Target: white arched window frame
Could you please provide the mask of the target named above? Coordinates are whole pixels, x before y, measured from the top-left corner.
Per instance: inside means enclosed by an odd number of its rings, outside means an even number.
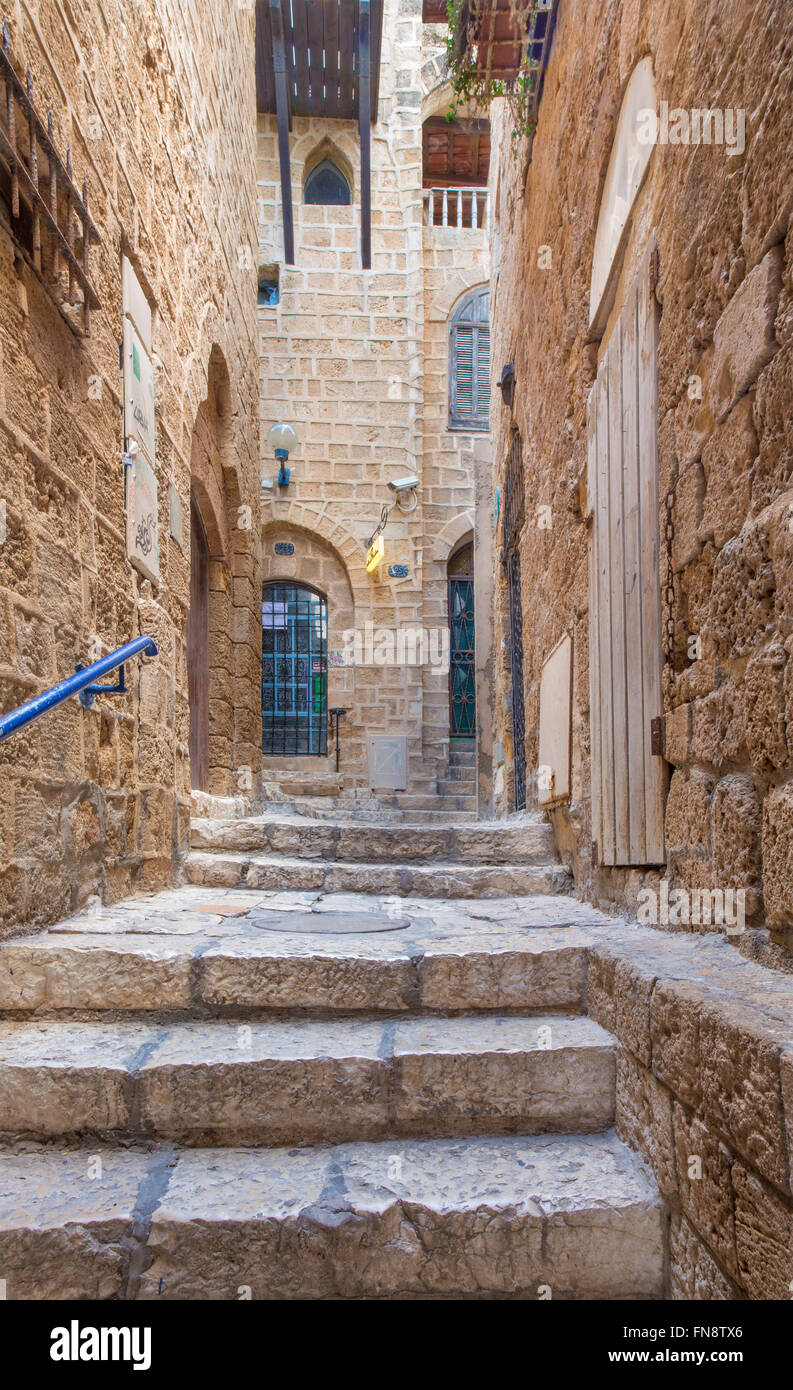
[[[452,314],[449,331],[449,428],[472,431],[486,431],[489,427],[490,371],[489,287],[480,288],[466,295]]]
[[[594,247],[590,292],[590,326],[593,337],[601,336],[612,306],[633,206],[645,175],[657,135],[656,92],[651,59],[649,55],[638,63],[631,76],[623,99],[602,194]]]

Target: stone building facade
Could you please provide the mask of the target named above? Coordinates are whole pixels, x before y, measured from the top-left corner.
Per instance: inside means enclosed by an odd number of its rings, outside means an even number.
[[[128,695],[98,698],[89,712],[72,699],[1,746],[4,790],[0,812],[0,931],[40,925],[98,896],[110,898],[167,884],[187,843],[190,786],[185,635],[190,594],[191,490],[209,540],[208,598],[213,697],[208,733],[210,789],[233,791],[236,767],[254,765],[258,747],[259,604],[254,599],[256,529],[242,525],[258,504],[255,339],[255,95],[251,64],[239,60],[254,44],[251,6],[94,0],[82,5],[18,2],[6,6],[10,57],[23,82],[29,65],[35,106],[44,123],[51,108],[55,149],[65,162],[68,147],[78,188],[86,180],[89,210],[101,238],[90,259],[100,307],[92,312],[88,337],[76,337],[10,237],[9,203],[0,205],[0,445],[4,536],[0,551],[0,695],[4,712],[141,633],[153,636],[160,652],[155,662],[128,664]],[[160,582],[145,579],[126,558],[124,441],[119,370],[123,257],[128,259],[153,317]]]
[[[521,540],[526,749],[530,802],[539,803],[540,683],[545,662],[564,633],[572,636],[571,777],[569,796],[550,801],[558,843],[582,891],[598,901],[636,908],[662,875],[672,889],[744,889],[748,930],[741,947],[790,970],[793,923],[791,832],[790,578],[791,446],[787,421],[790,411],[791,183],[789,121],[791,14],[785,5],[686,7],[626,3],[595,7],[560,5],[531,155],[509,138],[509,116],[500,114],[492,176],[494,207],[494,371],[513,358],[517,381],[512,409],[496,400],[492,414],[496,483],[503,495],[512,430],[522,437],[525,489]],[[612,342],[633,285],[642,277],[651,284],[657,330],[657,430],[641,447],[657,450],[657,526],[643,533],[641,562],[654,568],[658,599],[656,615],[659,654],[667,623],[666,495],[672,488],[674,677],[667,661],[653,714],[666,716],[664,762],[669,776],[661,852],[643,864],[627,853],[604,857],[593,813],[591,677],[593,504],[586,413],[597,406],[597,376]],[[598,323],[589,286],[604,214],[613,216],[608,175],[626,93],[639,66],[649,62],[658,113],[667,112],[667,132],[659,131],[610,265],[611,286]],[[503,814],[514,807],[509,608],[506,569],[497,563],[496,659],[501,765],[497,773],[497,806]],[[697,118],[718,104],[725,134],[697,139]],[[599,706],[618,696],[616,680],[594,702]]]
[[[792,131],[793,13],[785,3],[685,5],[616,0],[604,6],[560,2],[532,143],[511,138],[509,112],[493,110],[493,371],[514,362],[514,398],[492,409],[494,533],[495,804],[500,816],[514,811],[524,750],[527,807],[548,806],[558,848],[584,898],[660,927],[657,948],[628,934],[589,963],[590,1013],[618,1036],[617,1132],[649,1160],[671,1213],[670,1268],[675,1298],[788,1297],[791,1249],[789,983],[767,971],[751,981],[734,948],[766,965],[793,970],[793,747],[790,616],[793,471],[791,444]],[[720,924],[727,941],[718,964],[676,953],[685,933],[719,930],[714,913],[732,890],[735,915]],[[639,790],[644,857],[635,850],[632,800],[620,827],[620,766]],[[649,107],[657,118],[648,147],[635,137]],[[560,683],[549,660],[562,649],[569,663]],[[654,749],[650,716],[666,719]],[[544,691],[562,694],[555,715]]]
[[[451,316],[468,292],[488,285],[489,258],[483,187],[477,228],[467,205],[463,226],[452,216],[429,223],[428,192],[423,188],[422,123],[452,105],[445,73],[445,31],[422,23],[420,7],[411,0],[387,0],[384,9],[378,114],[372,129],[372,270],[362,274],[360,259],[360,146],[355,122],[296,115],[290,138],[296,265],[284,264],[276,119],[260,114],[258,132],[259,281],[278,284],[278,304],[259,303],[261,477],[270,483],[278,471],[265,440],[270,426],[283,418],[297,430],[300,446],[290,457],[289,487],[262,489],[263,582],[307,584],[328,597],[328,706],[347,710],[341,722],[339,775],[333,758],[264,754],[263,783],[266,795],[331,793],[375,807],[379,801],[419,810],[429,805],[448,769],[450,734],[447,565],[461,545],[474,539],[475,454],[489,468],[488,434],[449,428],[449,337]],[[351,187],[350,205],[314,205],[304,202],[305,180],[323,160],[337,166]],[[405,740],[405,779],[379,784],[370,759],[370,742],[395,737]],[[391,507],[384,535],[385,558],[373,573],[366,570],[366,549],[384,505]],[[418,477],[414,510],[401,512],[386,484],[411,475]],[[486,674],[478,670],[477,702],[487,699]],[[396,653],[405,640],[407,661],[388,659],[391,640]],[[352,632],[359,636],[358,659],[348,657]]]

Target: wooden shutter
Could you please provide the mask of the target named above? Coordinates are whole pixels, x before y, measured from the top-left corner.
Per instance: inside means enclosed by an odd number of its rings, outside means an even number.
[[[664,807],[668,772],[663,758],[651,754],[650,721],[663,713],[659,543],[657,431],[657,328],[655,304],[647,269],[635,280],[601,362],[588,404],[588,484],[593,520],[590,554],[590,698],[593,834],[600,864],[631,865],[664,863]]]
[[[459,326],[454,329],[455,338],[453,355],[454,363],[452,412],[455,418],[470,419],[474,414],[474,340],[475,328],[466,326]]]
[[[476,354],[476,415],[487,424],[489,417],[490,381],[490,339],[489,326],[483,323],[477,331]]]
[[[450,331],[449,422],[451,427],[485,430],[489,427],[490,368],[489,292],[485,289],[472,292],[457,309],[452,319]]]

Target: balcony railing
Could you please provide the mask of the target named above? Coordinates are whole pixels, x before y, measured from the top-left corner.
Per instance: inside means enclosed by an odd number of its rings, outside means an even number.
[[[424,224],[428,226],[486,230],[489,225],[489,191],[482,187],[441,187],[424,189]]]

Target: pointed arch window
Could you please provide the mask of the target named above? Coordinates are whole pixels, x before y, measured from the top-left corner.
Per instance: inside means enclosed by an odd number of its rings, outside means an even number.
[[[467,295],[454,312],[450,321],[449,410],[449,428],[476,431],[489,429],[490,368],[489,289],[481,288]]]
[[[305,204],[342,206],[351,205],[351,193],[350,184],[341,171],[330,159],[323,159],[309,174],[305,182],[303,200]]]

